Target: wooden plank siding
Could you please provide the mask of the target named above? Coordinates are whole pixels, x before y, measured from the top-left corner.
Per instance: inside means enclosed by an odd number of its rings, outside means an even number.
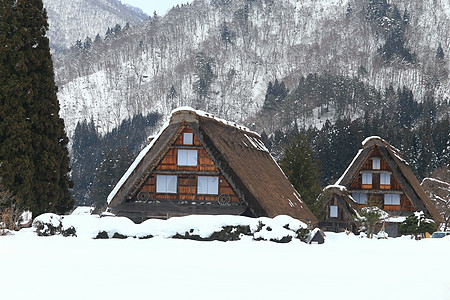
[[[368,193],[369,197],[369,201],[371,201],[388,211],[414,211],[416,210],[406,195],[402,192],[400,199],[400,205],[384,205],[384,194],[390,193],[399,193],[403,190],[397,179],[394,177],[394,173],[380,151],[377,147],[373,147],[368,157],[361,167],[350,186],[349,190],[356,191],[363,193]],[[362,173],[372,173],[372,184],[362,185]],[[390,174],[390,185],[381,185],[381,181],[380,178],[382,173],[386,174]],[[373,169],[373,165],[372,158],[380,159],[380,169]],[[358,204],[360,208],[364,207],[365,205]]]
[[[183,145],[183,133],[192,133],[191,129],[186,127],[181,133],[174,143],[169,149],[159,164],[152,173],[142,187],[139,192],[143,191],[149,193],[150,200],[171,200],[186,201],[217,202],[218,196],[224,194],[229,195],[232,203],[238,203],[240,201],[229,184],[216,166],[203,147],[197,137],[193,135],[193,145]],[[207,195],[197,194],[197,184],[199,176],[219,176],[219,189],[217,195]],[[177,175],[177,193],[156,193],[156,178],[157,174],[172,175]],[[177,165],[177,154],[179,149],[192,150],[197,150],[197,166],[183,166]]]

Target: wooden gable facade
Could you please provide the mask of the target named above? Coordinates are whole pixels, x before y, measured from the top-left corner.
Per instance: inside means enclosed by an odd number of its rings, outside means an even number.
[[[422,188],[406,162],[402,157],[399,151],[384,140],[379,137],[370,137],[363,142],[363,146],[346,171],[335,184],[345,186],[355,202],[361,208],[368,205],[376,205],[395,217],[400,216],[408,216],[415,211],[422,211],[431,218],[438,224],[441,222],[440,216],[433,204],[424,192]]]
[[[186,204],[192,201],[204,202],[209,205],[216,204],[217,201],[235,204],[239,203],[239,200],[226,180],[205,150],[196,136],[189,127],[185,127],[180,134],[173,145],[169,147],[167,152],[158,165],[138,192],[137,197],[137,202],[168,200],[180,200]],[[176,176],[177,187],[176,192],[162,192],[157,190],[158,175],[160,180],[164,176]],[[206,180],[206,190],[199,190],[199,183]],[[208,179],[211,186],[208,192]],[[223,196],[219,199],[218,194]]]
[[[309,220],[314,224],[317,220],[281,171],[262,143],[259,136],[243,127],[215,118],[211,115],[190,109],[184,109],[173,112],[170,122],[152,143],[146,147],[108,197],[108,209],[115,214],[128,217],[137,223],[150,218],[165,218],[195,214],[223,214],[273,217],[280,214],[286,214],[305,222]]]

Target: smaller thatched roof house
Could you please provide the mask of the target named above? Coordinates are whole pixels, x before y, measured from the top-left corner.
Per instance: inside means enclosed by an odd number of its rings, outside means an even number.
[[[357,221],[358,213],[360,209],[359,207],[349,194],[345,186],[331,185],[324,189],[320,199],[321,205],[325,213],[322,221],[319,222],[319,227],[326,231],[338,232],[349,231],[356,233],[358,228]]]
[[[403,158],[399,150],[392,146],[386,141],[379,137],[373,135],[362,142],[363,147],[357,154],[342,176],[335,184],[345,186],[355,202],[360,207],[365,207],[368,203],[377,205],[394,217],[403,217],[396,219],[400,220],[416,211],[423,211],[427,216],[431,218],[438,224],[443,221],[441,217],[433,204],[425,193],[417,179],[411,170],[408,164]],[[392,235],[398,235],[398,224],[393,221],[386,230]]]
[[[127,216],[138,222],[151,218],[163,218],[193,214],[224,214],[274,217],[278,215],[288,215],[307,223],[316,224],[317,220],[266,149],[259,135],[242,126],[219,119],[210,114],[188,108],[181,108],[172,112],[170,120],[150,144],[144,149],[108,197],[108,209],[117,215]]]

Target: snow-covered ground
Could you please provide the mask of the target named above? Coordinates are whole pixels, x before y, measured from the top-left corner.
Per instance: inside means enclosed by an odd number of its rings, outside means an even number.
[[[214,299],[420,299],[450,300],[450,278],[447,273],[450,268],[450,238],[417,240],[406,238],[371,240],[353,235],[326,233],[326,243],[321,245],[308,245],[296,239],[286,244],[253,240],[250,236],[234,242],[204,242],[165,238],[176,229],[195,228],[197,233],[213,230],[225,221],[235,224],[249,223],[253,228],[257,224],[256,219],[199,217],[173,218],[168,221],[153,221],[143,226],[135,225],[121,218],[99,218],[78,214],[63,219],[64,226],[72,225],[77,228],[78,237],[38,237],[33,229],[23,229],[12,236],[0,236],[0,273],[1,299]],[[149,239],[92,239],[92,233],[98,230],[111,230],[114,226],[118,231],[135,233],[144,228],[157,236]],[[277,231],[277,224],[289,223],[291,228],[302,225],[297,221],[283,217],[263,220]]]

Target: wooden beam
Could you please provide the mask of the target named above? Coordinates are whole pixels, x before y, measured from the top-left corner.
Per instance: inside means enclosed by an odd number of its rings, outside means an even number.
[[[220,174],[220,172],[216,171],[197,171],[179,170],[156,170],[152,173],[155,174],[159,174],[163,175],[167,174],[172,175],[188,175],[213,176],[219,176]]]
[[[352,193],[359,193],[376,194],[403,194],[403,191],[401,190],[384,190],[366,189],[362,189],[358,190],[354,189],[347,192]]]

